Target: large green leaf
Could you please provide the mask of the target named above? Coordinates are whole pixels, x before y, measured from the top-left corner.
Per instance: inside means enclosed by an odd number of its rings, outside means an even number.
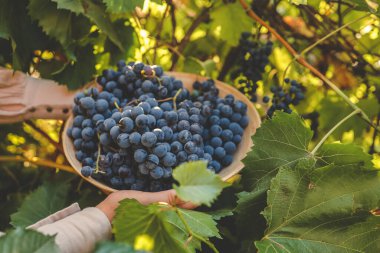
[[[38,21],[38,23],[42,28],[45,33],[54,38],[58,40],[62,45],[66,45],[71,42],[71,22],[72,14],[70,11],[62,10],[57,9],[57,4],[52,2],[49,0],[30,0],[28,7],[29,14],[33,19]]]
[[[204,204],[210,206],[211,204],[221,192],[223,188],[227,186],[228,184],[222,181],[218,175],[207,169],[207,164],[202,161],[197,161],[195,162],[185,163],[179,166],[174,170],[173,175],[174,179],[179,182],[179,186],[175,185],[173,186],[177,193],[180,198],[185,201],[189,201],[195,204]]]
[[[245,11],[238,0],[233,3],[227,4],[214,8],[210,15],[212,20],[211,25],[211,31],[217,31],[217,35],[223,40],[225,40],[229,44],[233,46],[237,45],[242,32],[246,31],[250,31],[253,26],[252,21],[247,15]],[[235,21],[238,21],[238,25],[236,25]]]
[[[85,15],[96,24],[103,33],[107,35],[112,42],[122,51],[124,51],[125,47],[122,43],[109,17],[105,11],[103,6],[98,5],[88,0],[84,0],[84,2],[86,6],[84,15]]]
[[[83,13],[84,11],[83,4],[82,6],[81,0],[52,0],[52,1],[57,3],[57,7],[60,9],[64,9],[69,10],[77,14]]]
[[[1,237],[0,238],[0,252],[7,253],[58,253],[59,251],[56,245],[54,240],[54,236],[47,236],[33,230],[27,230],[18,228]]]
[[[378,208],[380,196],[380,182],[377,171],[363,168],[359,164],[341,166],[331,165],[314,169],[314,160],[299,162],[296,168],[283,167],[272,181],[268,196],[268,205],[263,213],[268,223],[268,229],[261,241],[255,243],[260,252],[329,252],[334,253],[345,252],[380,252],[380,231],[379,227],[380,217],[373,215],[371,211]]]
[[[120,206],[116,209],[116,215],[113,221],[113,230],[115,234],[116,241],[121,242],[126,242],[133,245],[137,236],[146,235],[153,239],[154,243],[153,251],[156,253],[183,252],[189,252],[187,248],[177,240],[177,235],[173,232],[179,230],[170,223],[166,221],[166,216],[164,213],[163,209],[168,209],[170,206],[156,205],[143,206],[135,200],[127,199],[120,202]],[[164,212],[171,212],[168,210]]]
[[[35,191],[28,195],[16,213],[11,216],[11,224],[14,226],[26,227],[42,219],[55,212],[60,210],[66,206],[66,202],[69,188],[69,183],[58,183],[48,182],[39,187]]]
[[[309,143],[312,137],[312,132],[297,114],[290,114],[279,112],[270,120],[264,122],[253,137],[254,146],[252,150],[243,161],[245,165],[243,172],[242,182],[247,190],[254,190],[264,194],[269,187],[271,178],[277,174],[278,169],[282,166],[290,166],[309,155],[308,148]]]
[[[27,12],[28,0],[22,0],[17,1],[9,0],[1,0],[0,5],[0,37],[10,39],[12,47],[12,67],[16,70],[29,71],[30,65],[32,61],[34,50],[44,50],[53,44],[51,39],[44,34],[42,30],[37,24],[36,22],[33,22]]]
[[[107,11],[117,14],[125,14],[125,13],[134,11],[136,7],[143,7],[145,0],[126,0],[128,1],[122,0],[103,0],[107,7]]]
[[[316,162],[314,166],[317,168],[332,164],[339,166],[352,165],[360,165],[368,168],[372,168],[371,157],[363,151],[360,147],[350,144],[342,144],[338,143],[330,144],[325,144],[318,150],[314,156],[309,152],[308,144],[310,141],[312,134],[311,130],[306,126],[300,117],[295,114],[277,113],[272,119],[264,122],[253,137],[254,146],[252,150],[243,161],[246,167],[243,171],[242,181],[247,192],[239,194],[238,204],[235,210],[237,214],[237,225],[242,238],[256,238],[261,235],[264,223],[261,217],[260,213],[266,205],[265,198],[272,179],[277,173],[280,168],[284,166],[292,168],[300,161],[307,160],[313,158]]]

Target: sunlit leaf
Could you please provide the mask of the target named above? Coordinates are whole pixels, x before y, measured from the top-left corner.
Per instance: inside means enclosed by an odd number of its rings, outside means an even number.
[[[180,198],[185,201],[189,201],[195,204],[204,204],[210,206],[214,199],[221,193],[222,189],[228,185],[227,183],[223,182],[219,176],[206,168],[206,163],[202,161],[193,162],[185,163],[179,166],[174,170],[173,175],[174,179],[179,182],[179,186],[175,185],[173,186],[177,193]]]
[[[144,206],[135,200],[127,199],[120,202],[120,206],[116,209],[116,215],[113,221],[113,230],[115,234],[116,241],[121,242],[126,242],[132,245],[134,244],[136,238],[141,235],[146,235],[152,238],[154,242],[154,246],[153,250],[155,253],[184,252],[188,252],[180,242],[176,238],[173,232],[176,229],[168,222],[166,222],[166,217],[162,209],[167,207],[160,205],[154,205]]]
[[[229,44],[234,46],[238,44],[239,39],[242,32],[246,31],[250,31],[253,26],[252,20],[247,16],[246,12],[238,1],[230,4],[224,4],[218,7],[211,11],[210,16],[212,20],[211,25],[211,30],[216,31],[218,36]],[[235,24],[234,20],[239,20],[239,25]]]

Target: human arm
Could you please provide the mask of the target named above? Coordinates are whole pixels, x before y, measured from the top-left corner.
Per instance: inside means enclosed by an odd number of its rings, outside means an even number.
[[[111,236],[111,224],[117,207],[120,201],[127,198],[137,200],[142,204],[146,205],[158,202],[164,202],[184,208],[190,209],[196,207],[188,202],[184,202],[178,199],[174,190],[163,191],[154,193],[143,192],[137,191],[125,190],[112,193],[103,201],[95,207],[91,207],[80,210],[79,205],[74,204],[32,225],[28,228],[34,229],[44,234],[52,235],[56,235],[56,242],[61,251],[65,253],[73,253],[90,252],[94,249],[95,245],[98,241],[109,239]]]

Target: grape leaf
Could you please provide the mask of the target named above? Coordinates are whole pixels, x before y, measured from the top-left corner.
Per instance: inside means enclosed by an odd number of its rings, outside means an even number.
[[[71,42],[71,18],[72,14],[70,11],[62,10],[57,10],[57,5],[49,0],[30,0],[28,7],[29,14],[33,19],[38,21],[38,23],[46,34],[58,40],[62,45],[66,45]]]
[[[50,236],[44,235],[36,231],[32,230],[28,230],[20,228],[16,228],[16,229],[1,237],[0,238],[0,252],[34,253],[43,253],[47,252],[52,253],[57,253],[60,251],[56,245],[54,240],[54,236]]]
[[[131,199],[126,199],[121,201],[119,206],[116,210],[116,215],[113,221],[113,230],[115,234],[116,241],[121,242],[126,242],[133,245],[136,237],[143,235],[148,235],[153,239],[154,243],[153,252],[157,253],[182,252],[189,252],[189,250],[182,245],[177,239],[176,235],[172,231],[179,231],[171,223],[167,222],[165,212],[170,212],[161,210],[169,207],[168,206],[156,205],[143,206],[138,201]]]
[[[59,183],[47,182],[39,187],[34,191],[28,195],[17,212],[11,215],[11,224],[14,226],[26,227],[42,219],[55,212],[60,210],[65,207],[69,188],[69,183]]]
[[[193,162],[185,163],[177,167],[173,172],[173,178],[179,182],[179,186],[175,185],[173,187],[176,191],[178,196],[185,201],[189,201],[197,205],[204,204],[210,206],[211,204],[221,192],[223,188],[227,186],[228,184],[222,181],[220,177],[206,168],[207,164],[202,161]]]
[[[255,243],[260,252],[320,252],[322,248],[324,252],[378,252],[380,248],[380,231],[378,227],[380,217],[372,214],[372,210],[378,208],[378,202],[380,198],[379,175],[377,170],[364,168],[357,164],[340,166],[330,165],[314,169],[314,159],[299,162],[295,168],[283,167],[272,181],[267,199],[268,204],[263,213],[269,226],[261,241]]]
[[[125,14],[126,12],[130,12],[134,11],[136,7],[143,7],[145,0],[127,0],[129,1],[121,0],[103,0],[107,7],[107,11],[117,14]]]
[[[257,238],[260,234],[261,228],[264,223],[260,217],[260,213],[265,206],[265,198],[266,192],[269,188],[271,179],[276,175],[278,170],[283,166],[294,167],[298,161],[306,160],[312,157],[307,147],[313,133],[308,129],[300,117],[295,114],[288,114],[279,112],[272,119],[264,122],[253,137],[253,141],[255,145],[252,150],[243,161],[245,165],[242,178],[242,182],[248,192],[239,194],[238,204],[235,210],[237,214],[237,225],[242,234],[241,237]],[[357,164],[368,168],[372,167],[371,157],[367,154],[363,152],[361,148],[351,144],[343,144],[336,143],[332,144],[324,144],[317,152],[314,157],[316,161],[315,167],[319,167],[334,164],[338,166]]]
[[[250,31],[253,25],[252,22],[241,5],[237,0],[236,2],[229,4],[224,4],[221,6],[215,8],[210,12],[210,16],[212,20],[210,30],[213,31],[217,31],[221,39],[225,41],[232,46],[236,46],[239,41],[241,33],[245,31]],[[239,20],[239,25],[237,25],[232,21]]]
[[[317,153],[318,163],[317,167],[321,167],[330,164],[340,165],[359,164],[368,168],[370,168],[373,166],[372,162],[372,158],[369,154],[364,152],[362,147],[351,144],[332,143],[330,144],[324,144]]]
[[[180,212],[184,219],[187,223],[191,230],[196,234],[205,238],[214,237],[221,238],[217,227],[217,223],[214,221],[212,216],[208,214],[196,211],[182,209],[178,208],[178,212]],[[187,234],[187,232],[183,224],[176,213],[171,212],[167,212],[167,216],[169,221],[175,226],[177,226]]]
[[[104,9],[99,5],[95,4],[88,0],[84,0],[84,2],[85,6],[86,6],[84,15],[86,16],[96,24],[102,32],[104,32],[115,45],[118,46],[121,51],[125,51],[125,47],[120,40],[110,20],[108,15],[106,14]]]
[[[81,0],[52,0],[52,1],[57,3],[58,10],[59,9],[64,9],[68,10],[77,14],[80,14],[84,12],[84,10],[83,6],[81,2]]]
[[[28,71],[33,57],[33,50],[45,50],[53,41],[43,33],[42,29],[38,26],[36,22],[32,22],[31,18],[27,13],[28,0],[22,0],[17,1],[8,0],[1,0],[0,7],[0,36],[11,40],[12,51],[12,67],[16,70]]]
[[[243,161],[245,167],[243,170],[242,182],[246,189],[250,191],[254,190],[264,194],[269,187],[271,178],[275,176],[278,170],[282,166],[290,166],[300,160],[303,159],[309,155],[308,148],[309,143],[312,137],[312,132],[297,114],[288,114],[283,112],[279,112],[270,120],[265,121],[257,130],[256,134],[252,137],[254,145],[252,150]]]
[[[98,243],[94,252],[95,253],[143,253],[143,251],[136,251],[129,245],[125,243],[107,241],[103,241],[105,242]]]

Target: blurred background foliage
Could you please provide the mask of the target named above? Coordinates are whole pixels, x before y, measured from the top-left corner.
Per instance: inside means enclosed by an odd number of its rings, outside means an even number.
[[[270,59],[258,84],[256,107],[265,119],[268,105],[262,103],[262,96],[269,95],[271,85],[282,85],[285,76],[298,81],[306,87],[305,99],[293,109],[303,116],[315,131],[314,141],[318,141],[330,128],[352,110],[337,95],[307,70],[293,61],[293,57],[266,29],[249,18],[239,2],[232,0],[215,1],[199,0],[133,0],[128,1],[114,0],[73,0],[69,1],[55,0],[0,0],[0,64],[5,67],[23,71],[33,76],[52,79],[72,89],[79,89],[106,68],[113,68],[120,59],[160,65],[166,70],[194,73],[222,80],[232,85],[239,86],[239,78],[230,74],[240,65],[236,57],[241,50],[240,37],[243,32],[250,32],[260,46],[271,40],[274,44]],[[321,1],[314,0],[298,1],[257,0],[250,3],[252,9],[275,29],[299,52],[317,42],[319,43],[305,54],[305,58],[338,86],[371,117],[375,124],[379,125],[380,97],[380,20],[376,13],[368,14],[376,7],[374,2],[337,0]],[[84,182],[78,177],[59,169],[33,162],[42,159],[63,165],[67,164],[62,149],[61,136],[64,122],[60,120],[33,120],[10,125],[0,125],[0,156],[21,157],[22,162],[1,161],[0,166],[0,230],[10,229],[10,215],[17,211],[26,196],[44,182],[49,181],[70,184],[62,198],[62,203],[68,204],[79,200],[83,207],[97,203],[104,195],[94,187]],[[357,117],[346,122],[329,138],[333,141],[352,142],[362,146],[369,153],[374,154],[375,167],[380,168],[380,143],[377,133]],[[349,22],[353,23],[325,39],[320,39]],[[231,242],[237,239],[226,230],[225,235]],[[251,91],[245,90],[248,97]]]

